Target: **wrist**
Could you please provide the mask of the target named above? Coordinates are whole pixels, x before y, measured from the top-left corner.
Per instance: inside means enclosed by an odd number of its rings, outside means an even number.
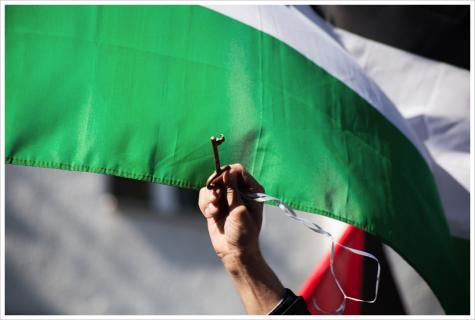
[[[261,265],[266,264],[263,258],[258,246],[255,247],[241,250],[236,250],[225,255],[220,258],[222,263],[226,270],[230,272],[236,271],[237,269],[241,269],[250,267],[254,268]]]
[[[266,314],[272,310],[278,304],[281,299],[284,288],[277,277],[265,261],[258,248],[254,248],[258,250],[249,250],[227,255],[221,259],[225,268],[230,275],[239,293],[248,313],[253,314]]]

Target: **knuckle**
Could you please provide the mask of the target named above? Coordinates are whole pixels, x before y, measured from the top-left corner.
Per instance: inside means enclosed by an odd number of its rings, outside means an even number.
[[[232,164],[231,167],[234,171],[246,172],[244,171],[246,171],[243,165],[239,163],[234,163],[236,164]]]
[[[202,188],[199,193],[198,204],[199,207],[202,212],[204,212],[205,209],[209,200],[208,198],[209,198],[206,193],[207,189],[206,188]]]

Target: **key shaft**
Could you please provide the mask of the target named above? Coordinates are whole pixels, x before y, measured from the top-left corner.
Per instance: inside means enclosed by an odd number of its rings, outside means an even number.
[[[220,175],[222,171],[221,168],[219,155],[218,146],[225,141],[223,133],[222,135],[221,133],[220,137],[216,138],[215,136],[212,136],[211,139],[214,157],[215,170],[217,175]]]

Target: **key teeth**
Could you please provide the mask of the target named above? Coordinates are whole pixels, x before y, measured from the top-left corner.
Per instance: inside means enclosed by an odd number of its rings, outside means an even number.
[[[218,145],[224,142],[225,140],[224,134],[220,134],[220,137],[216,139],[216,141],[218,144]]]
[[[225,139],[224,134],[220,134],[220,136],[218,137],[214,136],[214,135],[210,137],[210,140],[217,143],[218,145],[225,141]]]

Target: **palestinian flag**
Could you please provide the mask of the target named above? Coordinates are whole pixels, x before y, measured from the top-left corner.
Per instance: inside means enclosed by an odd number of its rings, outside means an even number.
[[[466,287],[460,289],[468,292],[470,259],[469,255],[470,221],[470,108],[469,39],[470,7],[464,6],[314,6],[313,10],[306,6],[299,9],[308,17],[324,28],[356,61],[362,68],[384,91],[404,117],[411,128],[428,149],[435,162],[432,169],[453,240],[460,255],[460,263],[466,280]],[[356,228],[339,224],[338,228],[346,230],[339,240],[343,244],[371,252],[379,257],[382,264],[379,298],[374,305],[348,301],[344,314],[439,314],[443,312],[436,298],[417,273],[380,241]],[[335,257],[335,267],[344,288],[358,297],[368,297],[374,293],[374,267],[359,256],[349,256],[344,252],[338,251]],[[333,310],[341,303],[342,297],[331,276],[327,255],[301,289],[301,293],[307,300],[310,310],[317,314],[321,313],[313,305],[313,298],[329,310]],[[376,25],[390,25],[396,28],[376,28]],[[347,259],[351,259],[351,268],[345,268],[349,263]],[[332,25],[325,23],[322,18],[330,21]],[[333,294],[322,295],[322,291]]]
[[[401,113],[344,48],[321,27],[293,6],[227,6],[217,7],[181,6],[59,6],[7,5],[5,26],[6,163],[102,173],[196,189],[202,186],[213,166],[212,155],[209,151],[209,136],[225,133],[227,141],[221,150],[223,162],[242,162],[266,188],[266,192],[281,199],[296,209],[320,214],[346,222],[376,236],[389,245],[414,267],[427,282],[448,314],[468,313],[468,297],[458,255],[437,190],[434,158]]]

